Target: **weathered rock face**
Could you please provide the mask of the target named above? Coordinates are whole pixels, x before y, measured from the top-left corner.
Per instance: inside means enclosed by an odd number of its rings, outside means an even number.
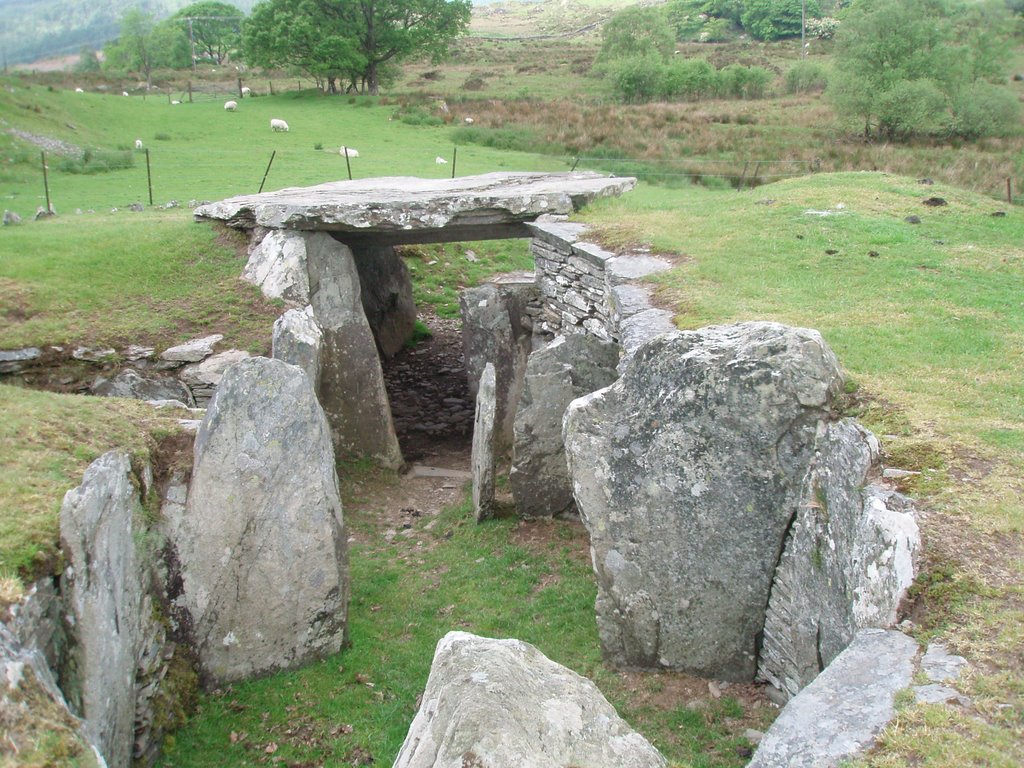
[[[265,296],[272,299],[280,299],[302,305],[308,303],[309,287],[307,272],[305,240],[299,233],[281,230],[270,230],[250,252],[248,261],[241,275],[242,279],[260,288]]]
[[[361,286],[361,299],[364,312],[381,354],[389,358],[401,350],[413,332],[417,314],[412,292],[412,284],[406,265],[391,246],[358,246],[352,248]]]
[[[496,463],[495,450],[496,389],[495,384],[495,369],[493,364],[488,362],[478,383],[471,458],[472,484],[472,493],[475,519],[479,521],[493,515]]]
[[[362,308],[360,282],[351,250],[323,232],[305,233],[310,288],[310,300],[316,320],[324,335],[324,344],[319,392],[321,402],[330,424],[336,452],[342,455],[366,455],[393,469],[402,465],[402,459],[394,429],[380,363],[371,331]]]
[[[293,665],[340,649],[345,635],[348,588],[346,539],[328,426],[307,376],[297,367],[264,358],[250,358],[231,368],[224,376],[196,438],[192,479],[186,509],[174,534],[183,587],[179,602],[191,616],[196,649],[207,677],[217,681],[237,680]]]
[[[91,393],[98,396],[121,397],[145,400],[177,400],[190,407],[196,405],[188,387],[178,380],[167,376],[153,376],[145,377],[135,370],[127,367],[111,379],[99,377],[90,389]]]
[[[233,365],[240,361],[250,357],[249,353],[243,350],[232,349],[219,353],[199,362],[187,366],[180,372],[180,379],[190,388],[196,404],[200,407],[205,407],[214,393],[225,371]]]
[[[626,724],[590,681],[551,661],[531,645],[517,640],[493,640],[453,631],[439,641],[422,702],[393,768],[460,768],[467,765],[485,768],[551,768],[556,765],[583,768],[659,768],[668,764],[650,743]]]
[[[137,532],[133,520],[141,512],[128,455],[111,451],[93,462],[84,474],[82,484],[66,493],[60,515],[61,546],[69,564],[64,575],[64,596],[74,642],[61,675],[62,687],[71,707],[84,718],[87,737],[97,746],[111,768],[121,768],[130,765],[135,713],[135,676],[144,623],[150,616],[149,600],[144,595],[134,537]]]
[[[818,442],[812,464],[804,480],[802,497],[776,572],[767,610],[759,674],[789,698],[809,683],[848,646],[859,628],[884,627],[895,623],[898,604],[915,577],[914,560],[921,543],[909,499],[870,483],[871,476],[879,473],[877,440],[868,432],[849,419],[828,425]]]
[[[510,481],[518,513],[525,517],[552,516],[575,509],[562,436],[562,421],[566,409],[572,400],[609,385],[615,380],[619,349],[617,345],[601,341],[589,335],[575,334],[567,337],[559,336],[549,345],[529,355],[522,396],[515,419],[513,454]]]
[[[745,323],[663,335],[642,346],[617,383],[571,403],[565,417],[564,438],[577,506],[591,535],[592,557],[598,583],[597,618],[604,653],[617,664],[670,667],[728,680],[751,680],[756,670],[757,635],[762,631],[769,590],[787,526],[794,515],[819,424],[827,418],[829,402],[842,385],[837,360],[817,332],[769,323]]]
[[[174,363],[199,362],[212,354],[214,346],[223,339],[223,334],[214,334],[209,336],[191,340],[183,344],[166,349],[160,356],[161,360]]]
[[[532,331],[523,323],[527,303],[537,295],[533,281],[502,285],[486,284],[460,293],[460,306],[463,325],[464,358],[470,394],[475,395],[478,382],[486,364],[491,363],[495,366],[496,395],[496,449],[502,453],[512,446],[516,407],[521,396],[527,360],[532,344]]]
[[[307,306],[304,310],[291,309],[286,312],[275,321],[273,328],[272,357],[302,368],[317,389],[319,385],[322,363],[323,334],[315,319],[312,306]]]
[[[864,629],[859,632],[852,643],[809,685],[787,704],[765,735],[747,768],[829,768],[843,764],[871,746],[878,735],[895,714],[894,702],[896,694],[911,684],[918,647],[914,640],[896,631],[877,629]]]

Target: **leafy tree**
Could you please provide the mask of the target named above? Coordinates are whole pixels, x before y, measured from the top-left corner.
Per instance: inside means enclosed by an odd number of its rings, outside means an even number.
[[[239,9],[229,4],[212,0],[201,0],[182,9],[172,17],[187,35],[188,25],[191,18],[192,37],[190,41],[195,43],[197,55],[203,55],[220,65],[231,52],[239,47],[241,22],[244,15]]]
[[[138,71],[145,79],[149,88],[152,84],[152,73],[155,68],[182,66],[187,60],[187,48],[179,32],[167,24],[155,25],[152,15],[135,8],[127,10],[122,18],[119,39],[104,48],[105,58],[104,65],[105,69]]]
[[[345,78],[372,94],[378,93],[381,83],[396,64],[412,55],[425,55],[437,60],[447,52],[448,44],[468,27],[471,0],[265,0],[255,7],[243,30],[243,48],[250,63],[263,66],[292,65],[329,82],[332,88],[336,79]]]
[[[993,95],[992,89],[976,86],[990,78],[997,79],[1003,68],[1006,48],[1001,44],[999,32],[1013,27],[995,23],[1006,8],[994,3],[983,7],[962,5],[952,0],[860,0],[847,11],[836,37],[835,72],[827,90],[841,118],[861,123],[865,137],[881,136],[895,141],[917,135],[959,134],[977,135],[980,114],[1001,122],[991,124],[985,133],[1005,132],[1020,111],[1016,105],[1010,110],[1009,101]],[[979,99],[985,103],[974,107],[972,102]]]
[[[607,22],[602,31],[603,43],[597,59],[599,63],[613,61],[617,59],[651,56],[666,60],[673,54],[676,40],[674,30],[670,23],[664,6],[631,6],[617,13]]]
[[[78,61],[75,65],[74,70],[79,73],[96,72],[100,70],[101,66],[99,59],[95,50],[89,46],[82,46]]]
[[[746,0],[743,5],[741,20],[743,28],[753,37],[760,40],[773,40],[800,35],[804,8],[803,0]],[[808,18],[821,16],[821,10],[818,0],[806,0],[806,14]]]

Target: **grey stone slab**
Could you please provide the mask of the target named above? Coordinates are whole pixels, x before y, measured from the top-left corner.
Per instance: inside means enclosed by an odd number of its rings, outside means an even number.
[[[663,259],[644,254],[627,254],[611,260],[606,264],[606,272],[609,283],[613,285],[642,278],[665,271],[671,268],[671,264]]]
[[[223,334],[215,334],[205,337],[191,340],[182,344],[167,349],[159,356],[161,360],[173,362],[199,362],[212,354],[214,346],[223,339]]]
[[[316,321],[312,306],[306,306],[304,310],[290,309],[275,321],[273,328],[272,357],[302,368],[317,389],[319,385],[322,365],[321,361],[324,342],[323,333]]]
[[[933,642],[928,645],[925,653],[922,658],[921,663],[922,670],[929,680],[935,683],[946,683],[956,681],[969,663],[964,657],[950,653],[945,645],[940,642]]]
[[[582,238],[587,230],[587,225],[576,222],[561,222],[538,220],[526,225],[534,237],[544,243],[559,248],[567,244],[571,244]]]

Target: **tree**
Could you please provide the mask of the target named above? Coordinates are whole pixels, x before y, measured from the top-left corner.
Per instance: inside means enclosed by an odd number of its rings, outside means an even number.
[[[332,84],[338,77],[346,77],[371,94],[377,94],[388,68],[413,55],[422,55],[437,60],[446,53],[451,40],[465,31],[469,24],[471,0],[265,0],[255,7],[243,30],[243,48],[250,63],[262,66],[296,66],[318,78],[326,79]]]
[[[104,68],[110,70],[121,70],[138,71],[146,80],[147,88],[152,86],[152,71],[159,67],[181,67],[186,65],[188,60],[187,41],[176,27],[165,22],[156,26],[152,16],[137,9],[130,9],[122,16],[120,35],[117,40],[104,48]]]
[[[1012,25],[997,23],[1001,13],[1006,14],[1005,6],[993,3],[983,7],[962,5],[952,0],[860,0],[846,12],[836,37],[835,72],[827,91],[842,119],[859,121],[866,139],[876,136],[897,140],[918,136],[951,134],[978,135],[978,115],[988,115],[995,121],[985,129],[990,134],[1005,132],[1020,110],[988,88],[976,86],[989,79],[1001,79],[1007,48],[1000,43],[1000,30],[1012,29]]]
[[[760,40],[773,40],[800,35],[804,8],[807,18],[821,16],[821,9],[817,0],[746,0],[741,16],[741,22],[744,29],[753,37]]]
[[[676,40],[673,26],[670,22],[664,6],[631,6],[617,13],[606,23],[602,31],[602,46],[597,59],[599,63],[634,57],[654,56],[665,61],[672,55]]]
[[[74,70],[79,73],[98,72],[101,67],[97,52],[91,47],[86,45],[81,47],[78,61],[75,65]]]
[[[244,15],[237,7],[215,0],[201,0],[182,9],[172,17],[186,33],[191,26],[191,36],[190,45],[194,43],[197,56],[205,56],[219,65],[223,63],[226,57],[239,46],[241,25]]]

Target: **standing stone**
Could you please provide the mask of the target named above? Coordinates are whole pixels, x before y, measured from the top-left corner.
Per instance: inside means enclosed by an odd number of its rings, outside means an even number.
[[[765,622],[759,677],[771,683],[787,700],[808,684],[850,644],[859,628],[894,625],[899,603],[915,576],[914,560],[921,544],[910,501],[904,496],[870,484],[871,477],[879,475],[878,444],[874,436],[850,419],[828,424],[818,442],[811,466],[803,482],[802,495],[775,574]]]
[[[280,299],[302,305],[309,302],[309,283],[307,273],[306,239],[302,233],[285,230],[270,230],[250,252],[248,261],[240,278],[260,288],[263,294],[270,299]]]
[[[512,446],[516,408],[521,396],[527,360],[532,344],[532,333],[524,319],[527,314],[527,305],[538,293],[532,277],[526,280],[498,285],[488,284],[463,291],[460,295],[460,306],[463,325],[464,356],[470,394],[475,395],[478,382],[486,364],[493,363],[495,367],[496,395],[496,446],[499,453],[508,450]]]
[[[306,306],[305,310],[290,309],[275,321],[273,328],[272,357],[302,368],[314,385],[319,386],[321,371],[321,359],[323,344],[323,333],[315,319],[312,306]]]
[[[831,768],[845,764],[872,746],[878,735],[894,716],[896,694],[911,684],[918,647],[914,640],[896,631],[877,629],[862,629],[854,640],[817,678],[786,705],[764,736],[747,768]]]
[[[66,493],[60,513],[61,548],[68,562],[63,583],[71,642],[61,679],[69,705],[85,719],[85,734],[96,744],[111,768],[125,768],[130,764],[134,730],[136,669],[143,630],[143,616],[149,618],[149,604],[145,599],[134,537],[141,533],[134,525],[142,511],[127,454],[110,451],[93,462],[85,471],[82,484]]]
[[[828,418],[830,400],[840,389],[842,380],[836,358],[816,331],[766,323],[745,323],[661,335],[640,348],[618,382],[571,403],[565,417],[564,437],[576,501],[591,537],[591,552],[598,583],[597,616],[603,651],[615,664],[678,669],[720,679],[749,682],[756,672],[756,652],[771,583],[787,527],[796,509],[819,423]]]
[[[449,632],[438,644],[421,704],[393,768],[479,767],[484,768],[553,768],[560,765],[587,768],[663,768],[668,762],[650,743],[622,720],[593,683],[547,658],[533,646],[515,639],[489,639],[462,632]]]
[[[309,273],[310,299],[315,319],[325,335],[319,395],[330,425],[336,453],[342,456],[370,456],[388,468],[400,468],[402,459],[394,428],[382,370],[374,340],[362,307],[358,272],[350,249],[323,232],[302,233],[305,239]]]
[[[405,263],[398,255],[392,246],[361,246],[352,248],[361,286],[361,299],[364,312],[381,354],[389,358],[401,350],[414,331],[417,312],[413,297],[411,279]]]
[[[174,534],[184,593],[177,600],[190,616],[195,645],[206,677],[213,681],[233,681],[292,666],[339,650],[345,637],[349,589],[345,532],[329,429],[308,377],[299,368],[279,361],[256,357],[238,363],[226,372],[197,435],[186,511]]]
[[[609,385],[615,380],[619,351],[617,346],[584,334],[556,337],[552,343],[529,356],[523,390],[515,420],[513,454],[510,482],[518,513],[524,517],[554,516],[575,509],[562,436],[562,420],[570,401]]]
[[[478,522],[493,515],[496,464],[495,449],[496,394],[494,365],[488,362],[477,386],[476,406],[471,456],[471,467],[473,480],[472,491],[475,518]]]

